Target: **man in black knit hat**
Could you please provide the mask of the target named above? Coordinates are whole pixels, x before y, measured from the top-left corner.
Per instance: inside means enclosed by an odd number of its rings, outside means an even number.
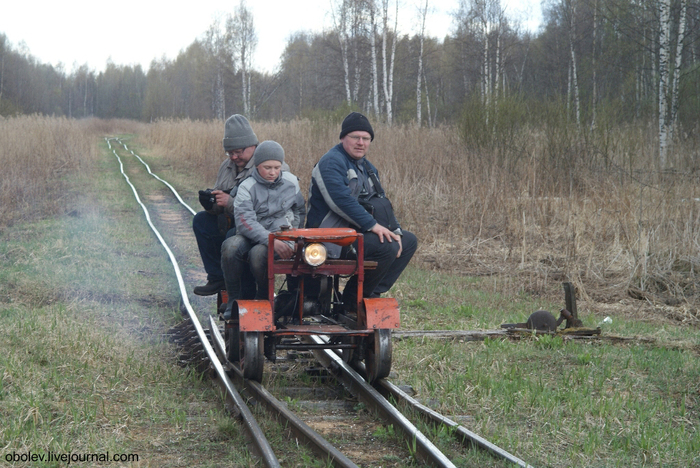
[[[402,228],[396,219],[379,181],[378,171],[365,157],[374,138],[374,131],[368,119],[360,113],[352,112],[343,121],[340,134],[340,143],[329,150],[313,168],[306,227],[351,227],[364,234],[364,260],[377,261],[377,268],[365,272],[363,297],[378,297],[390,289],[410,261],[417,248],[416,236]],[[357,290],[357,278],[353,277],[346,285],[343,294],[345,306],[354,304],[353,298]],[[372,215],[365,206],[369,200],[383,199],[385,216],[380,216],[376,209]],[[329,256],[335,258],[353,254],[339,248],[335,249],[329,244]]]

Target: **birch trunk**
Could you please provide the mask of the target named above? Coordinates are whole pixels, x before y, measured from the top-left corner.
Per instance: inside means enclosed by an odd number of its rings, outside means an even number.
[[[672,92],[671,111],[669,135],[669,140],[673,142],[673,137],[677,124],[677,114],[679,103],[679,83],[682,66],[683,46],[684,41],[686,24],[687,2],[686,0],[681,0],[681,7],[677,39],[676,49],[675,64],[673,74]]]
[[[398,0],[396,2],[395,20],[394,29],[394,38],[392,42],[392,50],[391,54],[390,67],[388,75],[388,93],[385,97],[387,104],[387,108],[388,124],[391,125],[393,118],[393,82],[396,53],[396,48],[398,36]]]
[[[376,33],[375,2],[371,0],[369,4],[371,22],[370,39],[372,63],[372,80],[373,104],[375,116],[378,116],[380,111],[379,107],[378,84],[379,77],[378,76],[377,62]]]
[[[340,16],[339,21],[336,22],[335,9],[332,9],[333,16],[333,20],[338,37],[340,47],[341,59],[343,66],[343,75],[347,106],[352,106],[352,101],[350,85],[350,76],[348,60],[348,41],[347,37],[348,7],[347,2],[343,0],[340,7]]]
[[[346,100],[349,106],[352,104],[352,100],[350,88],[350,81],[348,60],[347,53],[347,41],[345,37],[341,37],[341,53],[343,62],[344,72],[344,81],[346,93]]]
[[[4,85],[4,73],[5,55],[5,51],[3,50],[2,60],[0,62],[0,102],[2,99],[2,97]]]
[[[484,16],[482,20],[482,33],[484,44],[483,50],[482,77],[482,96],[484,105],[486,110],[485,119],[487,125],[489,124],[491,91],[490,86],[490,69],[489,64],[490,60],[489,49],[489,33],[488,20],[486,16],[486,12],[484,10]]]
[[[417,110],[416,121],[418,127],[421,127],[422,121],[422,105],[421,84],[423,77],[423,60],[424,44],[425,26],[428,8],[429,4],[429,0],[425,0],[425,5],[421,12],[420,52],[419,50],[417,81],[416,92]]]
[[[383,87],[387,122],[390,126],[392,122],[392,98],[393,76],[393,62],[395,50],[396,36],[396,27],[394,30],[394,38],[392,42],[392,49],[390,73],[387,72],[387,39],[389,34],[388,23],[388,0],[383,0],[383,22],[382,47]],[[397,9],[396,13],[398,13],[398,0],[396,1]]]
[[[435,120],[432,115],[431,110],[429,95],[428,85],[427,80],[425,76],[425,72],[423,72],[423,81],[425,89],[426,104],[428,121],[429,127],[433,128],[435,124]]]
[[[213,107],[214,113],[216,118],[220,120],[225,120],[225,96],[224,92],[223,79],[222,75],[221,70],[218,70],[215,80],[214,87],[214,94]]]
[[[88,85],[88,77],[89,75],[86,71],[84,87],[83,106],[83,117],[87,116],[87,107]],[[2,80],[0,77],[0,99],[2,95]],[[2,68],[4,68],[4,56],[3,59],[3,64]],[[0,68],[0,75],[2,74],[2,70]]]
[[[576,56],[574,47],[575,25],[575,2],[570,9],[570,16],[569,43],[570,47],[572,83],[574,94],[574,103],[577,127],[580,128],[580,99],[579,88],[577,80],[577,69]]]
[[[595,0],[594,4],[593,21],[593,33],[592,56],[592,107],[591,128],[595,129],[596,125],[597,91],[596,59],[597,26],[597,18],[598,0]]]
[[[659,5],[659,16],[660,20],[659,29],[659,90],[659,163],[662,170],[666,167],[668,144],[668,125],[666,120],[668,109],[667,95],[668,83],[669,55],[670,41],[670,6],[671,0],[660,0]]]
[[[241,71],[242,87],[242,99],[244,115],[250,115],[249,112],[248,94],[247,87],[247,81],[246,76],[247,72],[243,60],[242,63]]]
[[[494,97],[493,99],[494,105],[497,105],[498,100],[501,89],[500,87],[501,75],[501,25],[499,21],[499,25],[496,31],[496,51],[495,64],[494,93]]]

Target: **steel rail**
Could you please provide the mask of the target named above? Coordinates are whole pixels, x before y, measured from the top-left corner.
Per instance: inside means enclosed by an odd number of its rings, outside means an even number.
[[[315,454],[338,468],[358,468],[357,465],[289,410],[287,406],[275,397],[259,383],[251,380],[245,380],[240,369],[233,364],[228,363],[230,370],[240,384],[244,387],[243,391],[247,393],[259,403],[263,404],[269,412],[273,414],[278,420],[288,423],[290,430],[299,438],[305,441]],[[217,353],[225,359],[225,343],[220,331],[211,315],[209,321],[211,333]]]
[[[252,391],[254,398],[264,404],[269,411],[275,414],[277,418],[289,422],[294,433],[305,440],[317,455],[327,456],[334,466],[352,468],[357,466],[289,410],[260,384],[253,381],[246,381],[239,369],[227,362],[224,340],[213,318],[209,315],[209,322],[214,354],[218,357],[219,365],[223,362],[241,383],[245,390]],[[493,455],[525,468],[532,468],[532,466],[473,432],[422,404],[386,379],[380,379],[378,384],[398,401],[408,405],[432,422],[445,425],[453,429],[463,443],[470,444],[487,451]],[[345,372],[346,369],[355,372],[334,353],[327,350],[320,337],[313,337],[312,348],[323,349],[313,353],[329,356],[328,366]],[[361,375],[357,374],[358,381],[353,375],[346,384],[350,383],[349,388],[360,389],[361,399],[370,398],[366,403],[387,401],[379,394],[377,400],[372,393],[376,390],[365,382]],[[119,143],[145,166],[149,174],[167,186],[182,205],[194,215],[197,213],[185,202],[171,185],[151,171],[150,167],[145,161],[118,138],[113,139]],[[437,466],[454,466],[428,439],[427,441],[425,461],[430,461]],[[150,217],[145,207],[141,202],[133,186],[124,172],[121,160],[113,149],[122,169],[122,173],[132,187],[137,200],[144,210],[147,220],[170,256],[180,283],[181,277],[174,257],[151,222]],[[483,332],[457,332],[456,335],[466,335],[473,339],[483,339],[484,335],[506,335],[502,330]],[[406,434],[415,437],[420,448],[422,434],[409,422],[406,428],[399,424]],[[238,401],[233,395],[229,394],[239,412],[244,415],[241,404],[249,411],[242,398]],[[194,323],[200,342],[209,344],[205,336],[202,340],[201,326],[195,316]],[[391,420],[396,409],[387,402],[390,408],[378,408]],[[182,299],[192,320],[193,313],[185,291]],[[440,454],[432,461],[431,446]],[[221,379],[224,389],[228,391],[228,387],[226,379]],[[210,351],[212,347],[203,346],[211,359]],[[397,333],[402,336],[410,336],[415,333]],[[111,150],[110,139],[106,139]],[[181,293],[185,289],[181,283]],[[481,335],[476,338],[470,335]],[[445,460],[448,464],[442,465]]]
[[[136,189],[124,171],[124,167],[121,159],[117,153],[111,146],[110,140],[106,138],[109,147],[113,152],[119,163],[121,173],[131,188],[136,200],[142,208],[148,223],[154,233],[166,251],[172,263],[177,279],[182,298],[190,319],[209,359],[217,374],[223,383],[229,396],[234,402],[242,417],[244,425],[256,450],[266,466],[270,468],[281,466],[268,441],[242,397],[234,387],[210,343],[189,301],[182,276],[176,258],[159,232],[152,223],[148,210],[141,200]]]
[[[311,350],[318,360],[327,368],[332,371],[343,385],[353,394],[374,410],[384,419],[402,431],[410,446],[414,447],[416,455],[424,462],[437,467],[452,468],[456,466],[421,432],[395,407],[389,402],[373,387],[367,383],[361,375],[340,358],[335,352],[327,350],[315,350]],[[323,338],[317,335],[299,337],[306,342],[320,344],[324,342]]]
[[[457,423],[422,404],[403,391],[398,387],[386,379],[380,379],[379,384],[382,388],[391,394],[397,401],[406,404],[434,423],[445,425],[453,429],[463,443],[473,445],[489,452],[494,456],[508,461],[524,468],[533,468],[533,467],[517,457],[504,450],[480,436]]]
[[[123,147],[139,160],[146,168],[149,174],[167,186],[172,192],[181,204],[187,209],[188,209],[193,216],[196,215],[196,211],[193,210],[180,196],[173,186],[166,181],[161,178],[151,171],[150,166],[139,156],[132,150],[129,149],[126,144],[116,137],[115,140],[117,141],[124,146]]]

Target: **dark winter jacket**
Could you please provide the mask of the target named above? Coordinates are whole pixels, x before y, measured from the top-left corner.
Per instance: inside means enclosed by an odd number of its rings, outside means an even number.
[[[369,231],[376,223],[375,219],[360,205],[357,199],[362,193],[372,194],[375,190],[366,172],[365,160],[370,170],[378,175],[377,169],[370,163],[363,158],[356,160],[347,154],[342,145],[338,144],[326,153],[319,161],[313,169],[309,196],[307,220],[307,227],[337,227],[343,225],[355,228],[361,232]]]

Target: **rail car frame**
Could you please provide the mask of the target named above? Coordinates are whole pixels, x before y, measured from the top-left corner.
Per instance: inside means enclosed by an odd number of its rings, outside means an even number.
[[[270,233],[268,240],[268,300],[235,300],[231,319],[225,322],[225,337],[228,361],[239,365],[245,377],[257,381],[262,381],[265,356],[274,362],[277,349],[291,349],[310,350],[315,348],[334,349],[353,367],[360,368],[359,363],[364,361],[366,379],[371,383],[390,374],[392,355],[391,330],[400,327],[400,315],[398,303],[394,298],[363,298],[364,270],[376,268],[376,262],[364,261],[364,236],[350,228],[315,228],[310,229],[289,229]],[[295,278],[297,283],[293,293],[293,315],[286,319],[280,316],[281,305],[275,295],[275,280],[278,275]],[[342,303],[339,290],[341,277],[357,276],[357,294],[352,305]],[[328,259],[324,243],[355,249],[355,259]],[[274,239],[294,244],[294,256],[290,259],[274,259]],[[312,307],[308,307],[309,298],[305,292],[306,284],[314,280],[321,285],[318,297],[311,299]],[[317,334],[326,337],[323,345],[309,343],[302,338]],[[280,344],[284,337],[295,337],[302,340],[293,344]],[[224,291],[219,294],[218,309],[227,299]]]

